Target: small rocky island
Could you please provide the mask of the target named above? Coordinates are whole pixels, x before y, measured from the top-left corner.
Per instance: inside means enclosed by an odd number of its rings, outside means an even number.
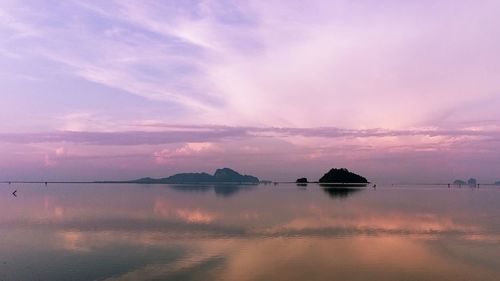
[[[308,182],[307,178],[303,177],[304,178],[300,178],[296,180],[296,183],[308,183]]]
[[[370,182],[364,177],[354,173],[345,168],[333,168],[320,178],[319,181],[320,184],[329,185],[341,186],[350,187],[358,187],[365,186]]]
[[[297,187],[298,186],[304,187],[308,185],[308,181],[307,178],[303,177],[296,180]]]
[[[369,182],[365,177],[359,175],[352,172],[345,168],[333,168],[322,176],[317,183],[323,186],[349,187],[362,187],[366,186]],[[307,184],[308,182],[307,178],[303,177],[296,180],[296,183],[299,185]]]
[[[467,183],[465,181],[457,179],[458,180],[456,180],[452,183],[455,185],[464,185]]]
[[[470,178],[467,182],[469,186],[476,186],[477,184],[477,180],[474,178]]]
[[[222,169],[217,169],[213,175],[204,172],[200,173],[181,173],[177,174],[164,178],[153,178],[147,177],[134,180],[119,182],[115,183],[128,183],[151,184],[193,184],[204,183],[202,184],[211,183],[229,183],[258,184],[259,180],[258,178],[250,175],[243,175],[229,168],[220,168]]]

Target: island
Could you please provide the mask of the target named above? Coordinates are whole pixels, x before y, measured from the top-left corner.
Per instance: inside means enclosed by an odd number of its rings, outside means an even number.
[[[150,184],[195,184],[218,183],[225,183],[252,184],[258,184],[259,180],[257,177],[249,175],[243,175],[229,168],[220,168],[222,169],[217,169],[213,175],[204,172],[198,173],[181,173],[173,175],[168,177],[162,178],[153,178],[147,177],[134,180],[124,181],[101,181],[97,183],[127,183]]]
[[[307,178],[303,177],[301,178],[299,178],[295,181],[297,186],[306,187],[308,185],[308,181]]]
[[[370,182],[364,177],[354,173],[345,168],[333,168],[325,174],[319,179],[319,183],[323,185],[333,186],[356,187],[366,186]]]
[[[500,185],[500,181],[497,181],[496,183],[495,181],[495,185]]]
[[[477,184],[477,180],[474,178],[470,178],[467,182],[468,185],[471,186],[476,186]]]
[[[466,183],[465,181],[457,179],[458,180],[456,180],[452,183],[455,185],[460,185],[458,186],[463,185],[467,184]]]

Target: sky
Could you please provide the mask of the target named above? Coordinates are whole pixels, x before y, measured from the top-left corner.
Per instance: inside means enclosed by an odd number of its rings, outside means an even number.
[[[321,0],[301,1],[111,1],[19,1],[1,0],[0,8],[0,180],[79,180],[132,179],[145,176],[163,177],[180,172],[213,172],[216,168],[227,167],[268,180],[294,180],[300,176],[315,180],[332,167],[345,167],[375,182],[445,182],[473,177],[484,183],[500,181],[500,2],[494,0],[472,1]]]

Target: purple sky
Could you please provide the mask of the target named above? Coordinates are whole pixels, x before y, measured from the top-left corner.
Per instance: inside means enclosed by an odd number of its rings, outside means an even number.
[[[302,176],[317,179],[330,167],[346,167],[375,181],[392,182],[447,182],[456,178],[477,177],[480,182],[492,182],[500,179],[500,1],[351,1],[7,1],[0,2],[0,180],[72,180],[127,179],[145,176],[160,177],[183,171],[212,171],[225,166],[265,179],[292,180]]]

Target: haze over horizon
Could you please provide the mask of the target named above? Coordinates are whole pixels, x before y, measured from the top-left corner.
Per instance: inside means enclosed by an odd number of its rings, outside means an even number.
[[[162,177],[181,172],[212,172],[217,168],[228,167],[263,179],[289,181],[302,177],[317,179],[332,167],[345,167],[375,182],[446,182],[474,177],[481,183],[500,181],[500,23],[500,1],[319,1],[6,1],[0,2],[0,83],[2,107],[0,113],[0,180],[123,180],[149,176]]]

